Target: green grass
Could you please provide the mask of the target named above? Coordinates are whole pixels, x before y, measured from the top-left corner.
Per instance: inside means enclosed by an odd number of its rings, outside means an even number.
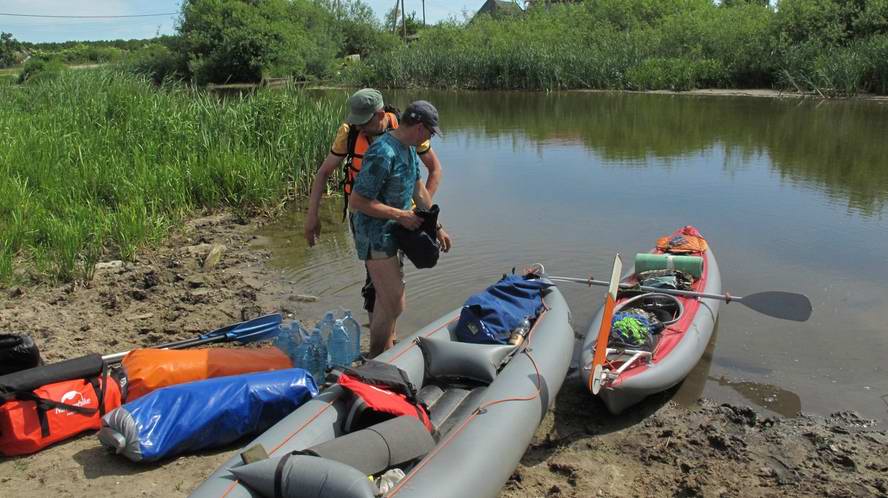
[[[482,16],[465,25],[445,23],[423,30],[414,43],[372,56],[343,70],[342,79],[354,86],[531,90],[595,89],[686,90],[697,88],[778,88],[815,92],[828,96],[845,96],[863,92],[885,93],[888,86],[888,2],[869,2],[869,11],[855,10],[857,3],[838,0],[781,0],[779,11],[751,1],[715,2],[708,0],[591,0],[584,2],[549,4],[512,18],[496,19]],[[821,3],[849,9],[846,16],[829,15],[820,8]],[[835,24],[834,29],[823,31],[821,23]]]
[[[175,224],[195,209],[229,207],[246,214],[280,205],[289,182],[295,182],[298,191],[305,191],[342,113],[341,104],[312,98],[297,90],[260,91],[251,96],[224,98],[178,86],[158,88],[138,77],[107,69],[66,71],[54,79],[13,86],[0,86],[0,140],[4,144],[0,151],[0,286],[27,278],[61,281],[89,280],[95,263],[102,257],[131,259],[142,246],[160,241]]]

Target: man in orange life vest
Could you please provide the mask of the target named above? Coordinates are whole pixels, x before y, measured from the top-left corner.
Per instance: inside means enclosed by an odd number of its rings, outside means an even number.
[[[319,215],[320,202],[329,177],[345,161],[345,181],[343,186],[346,208],[355,178],[360,170],[364,153],[374,139],[386,132],[398,127],[398,117],[392,112],[386,111],[381,93],[374,89],[367,88],[356,91],[348,100],[349,113],[345,121],[338,129],[330,151],[322,163],[314,179],[309,200],[308,211],[304,225],[304,236],[310,247],[314,246],[321,233],[321,223]],[[430,196],[434,196],[442,177],[441,165],[435,153],[431,148],[430,141],[427,140],[415,148],[428,173],[425,186]],[[366,310],[372,314],[375,301],[375,292],[368,272],[362,293]]]

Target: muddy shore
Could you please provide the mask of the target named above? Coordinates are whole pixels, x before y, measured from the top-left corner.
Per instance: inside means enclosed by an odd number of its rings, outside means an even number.
[[[848,411],[825,416],[801,415],[790,418],[762,414],[749,407],[701,400],[690,409],[671,402],[672,392],[663,393],[624,415],[613,417],[573,379],[568,379],[516,470],[503,489],[501,497],[678,496],[888,496],[888,434],[882,426]],[[185,338],[223,325],[277,311],[299,316],[320,316],[327,303],[309,302],[267,265],[271,253],[252,244],[257,228],[267,220],[240,221],[224,213],[204,216],[188,222],[161,247],[143,252],[133,263],[108,262],[100,266],[89,285],[38,286],[0,290],[0,330],[27,332],[35,338],[46,361],[56,361],[91,352],[109,353]],[[185,496],[238,449],[239,445],[153,464],[138,465],[103,451],[94,435],[87,434],[27,457],[0,459],[0,497],[90,496],[97,497]],[[217,264],[204,267],[205,259],[213,248],[222,255]]]

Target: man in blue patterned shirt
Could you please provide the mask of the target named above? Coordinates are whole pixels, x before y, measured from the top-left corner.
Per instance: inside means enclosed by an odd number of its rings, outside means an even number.
[[[411,210],[413,204],[420,208],[430,208],[431,198],[421,178],[419,168],[420,161],[415,148],[440,132],[437,110],[428,101],[416,101],[409,105],[402,115],[400,127],[376,139],[365,154],[362,167],[355,181],[350,199],[351,206],[357,211],[352,219],[355,244],[358,257],[365,262],[376,292],[376,303],[370,326],[370,356],[375,356],[392,346],[396,336],[395,323],[405,307],[405,298],[402,263],[393,230],[398,224],[413,231],[421,225],[422,219]],[[451,245],[450,237],[439,224],[437,234],[442,251],[447,252]]]

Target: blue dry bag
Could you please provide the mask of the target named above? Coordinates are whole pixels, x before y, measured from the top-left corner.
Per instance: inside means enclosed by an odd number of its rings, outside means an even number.
[[[302,368],[281,370],[215,378],[166,387],[119,407],[105,415],[98,435],[102,444],[134,461],[152,461],[184,453],[222,446],[247,435],[261,433],[317,394],[318,390],[312,377]]]
[[[506,344],[513,330],[526,318],[534,319],[539,313],[542,306],[542,290],[553,285],[550,282],[536,278],[528,278],[512,274],[505,277],[485,290],[470,297],[463,306],[455,332],[458,340],[462,342],[486,344]]]

